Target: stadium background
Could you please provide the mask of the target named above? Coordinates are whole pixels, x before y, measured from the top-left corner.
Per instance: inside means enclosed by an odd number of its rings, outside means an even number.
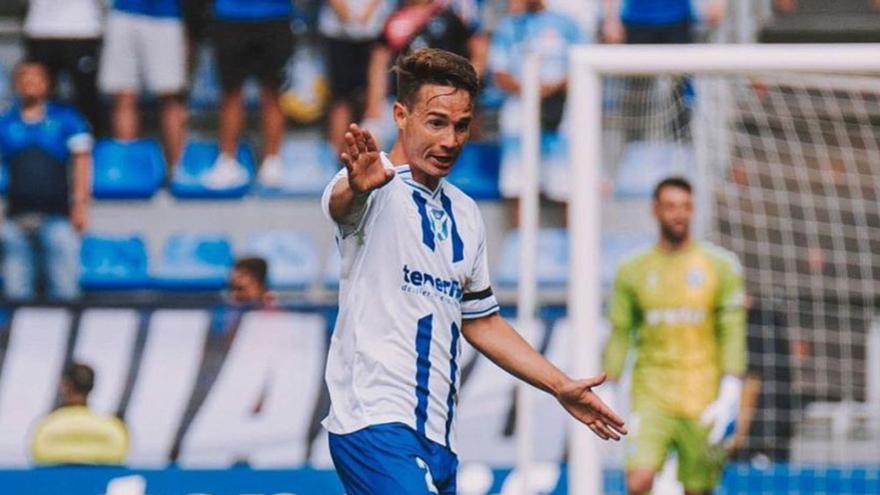
[[[147,141],[141,149],[118,148],[106,140],[96,151],[95,203],[82,254],[86,292],[79,304],[61,306],[42,304],[6,307],[0,333],[0,486],[13,493],[107,493],[115,486],[146,484],[146,493],[333,493],[340,490],[330,466],[323,433],[317,423],[327,406],[321,378],[328,333],[334,319],[337,263],[329,227],[320,215],[316,196],[338,166],[320,136],[320,124],[289,121],[283,157],[298,167],[283,191],[266,191],[255,185],[214,198],[165,180],[153,161],[157,144]],[[724,492],[879,493],[880,484],[877,416],[854,414],[841,433],[830,426],[840,409],[804,419],[810,404],[863,404],[875,413],[879,376],[871,376],[871,327],[876,309],[876,242],[858,252],[872,260],[859,285],[873,287],[841,302],[821,294],[822,304],[858,304],[859,312],[847,306],[826,313],[852,315],[846,322],[824,320],[791,322],[791,315],[810,315],[817,302],[807,298],[763,300],[750,317],[782,330],[771,335],[750,333],[751,360],[767,365],[764,379],[776,384],[763,392],[760,413],[736,466],[726,476]],[[34,422],[53,407],[61,365],[72,357],[92,363],[100,377],[92,404],[97,410],[124,416],[133,436],[128,469],[31,468],[28,457],[28,433]],[[513,462],[513,381],[471,350],[465,353],[459,429],[464,466],[462,476],[475,493],[501,493]],[[497,88],[483,95],[483,136],[467,150],[452,179],[478,198],[489,229],[489,250],[502,300],[513,315],[518,242],[497,186],[501,145],[493,121],[499,107]],[[603,224],[616,226],[603,236],[603,287],[609,287],[616,260],[652,239],[648,192],[653,180],[680,168],[680,162],[644,169],[636,148],[628,161],[623,149],[606,171],[608,207],[603,210]],[[860,11],[865,2],[840,2],[834,9],[803,1],[799,15],[773,15],[754,8],[745,25],[707,34],[712,42],[756,37],[763,41],[874,41],[880,37],[876,15]],[[564,366],[564,287],[569,276],[561,211],[546,207],[541,247],[542,351]],[[269,256],[282,304],[275,311],[244,314],[225,305],[221,293],[233,254],[258,253]],[[192,157],[205,153],[216,134],[215,108],[219,94],[209,46],[201,47],[189,94]],[[565,447],[564,418],[549,398],[541,398],[536,458],[543,462],[539,478],[548,492],[565,493],[562,465]],[[315,80],[302,74],[320,74],[320,40],[309,35],[315,6],[303,3],[298,11],[299,62],[315,71],[299,70],[290,91],[309,96]],[[0,99],[10,99],[9,72],[21,55],[19,5],[5,1],[0,41]],[[607,451],[606,492],[623,493],[618,450]],[[488,0],[479,5],[487,32],[506,7]],[[863,212],[868,240],[880,238],[875,195],[873,210]],[[743,232],[723,227],[743,221],[721,216],[719,229],[733,248]],[[870,156],[860,178],[877,183],[877,156]],[[747,267],[761,269],[761,261],[749,261],[748,242],[738,249]],[[248,122],[249,142],[259,142],[256,124]],[[830,331],[846,328],[845,347]],[[750,291],[761,293],[760,277],[752,277]],[[826,200],[826,196],[805,194],[803,202]],[[145,98],[148,120],[156,102]],[[251,109],[256,106],[256,90],[248,92]],[[146,136],[157,136],[155,125],[146,125]],[[865,101],[876,102],[877,94],[865,94]],[[594,26],[599,13],[583,21]],[[821,276],[823,284],[839,274]]]

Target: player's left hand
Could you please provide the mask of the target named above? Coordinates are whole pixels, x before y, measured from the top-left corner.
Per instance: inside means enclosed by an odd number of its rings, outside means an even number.
[[[718,445],[728,436],[733,433],[739,410],[740,398],[742,391],[742,380],[736,376],[726,375],[721,380],[718,396],[715,401],[708,405],[700,417],[701,423],[710,428],[708,439],[709,445]]]
[[[596,435],[604,440],[620,440],[621,436],[627,434],[624,421],[593,392],[592,388],[601,385],[606,379],[606,375],[603,373],[594,377],[581,380],[572,380],[561,388],[557,394],[557,399],[566,411],[578,420],[588,426]]]

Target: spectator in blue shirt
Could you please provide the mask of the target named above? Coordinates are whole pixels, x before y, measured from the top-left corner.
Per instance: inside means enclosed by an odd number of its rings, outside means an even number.
[[[605,43],[650,44],[685,44],[694,42],[692,29],[696,15],[690,0],[604,0],[605,14],[602,27],[602,35]],[[635,141],[643,139],[647,122],[643,115],[646,98],[650,97],[653,79],[644,77],[633,77],[628,79],[621,107],[627,127],[623,130],[625,141]],[[679,78],[674,85],[671,98],[674,106],[671,111],[672,118],[666,124],[668,136],[673,139],[690,139],[690,109],[686,96],[692,89],[687,78]],[[726,0],[708,0],[705,16],[706,22],[713,27],[719,25],[723,19],[727,6]]]
[[[244,125],[245,109],[242,85],[249,76],[255,76],[260,84],[263,143],[263,159],[257,178],[267,186],[275,186],[281,181],[283,166],[279,155],[285,122],[279,98],[285,66],[293,53],[294,44],[291,23],[294,11],[291,0],[216,0],[214,6],[215,25],[213,35],[221,86],[223,92],[220,111],[220,156],[206,178],[208,187],[226,188],[243,184],[248,176],[243,166],[234,158]]]
[[[114,138],[122,140],[131,140],[139,138],[138,96],[142,86],[161,99],[161,125],[166,157],[170,165],[175,166],[180,158],[184,141],[187,115],[183,97],[186,84],[186,46],[184,28],[181,18],[180,0],[114,0],[112,9],[108,15],[99,78],[99,85],[103,91],[113,95],[112,127]]]
[[[502,161],[499,183],[499,188],[503,196],[511,199],[513,224],[518,217],[518,200],[522,179],[520,168],[522,156],[520,137],[523,116],[520,97],[525,59],[528,54],[537,53],[540,58],[540,75],[542,102],[542,153],[541,190],[548,199],[565,204],[569,198],[567,152],[561,131],[565,107],[568,70],[568,49],[582,40],[583,36],[577,24],[569,17],[546,9],[544,0],[526,0],[522,2],[511,2],[509,14],[501,19],[492,37],[489,53],[488,68],[496,83],[507,95],[501,110],[499,124],[502,140]]]
[[[35,297],[35,274],[44,272],[47,295],[52,299],[71,300],[79,295],[79,234],[87,225],[90,199],[91,155],[93,140],[88,124],[75,109],[46,100],[50,93],[50,80],[46,68],[38,63],[24,62],[15,67],[14,84],[17,100],[12,108],[0,116],[0,150],[9,174],[5,221],[0,232],[4,248],[3,268],[5,296],[10,300],[25,301]]]

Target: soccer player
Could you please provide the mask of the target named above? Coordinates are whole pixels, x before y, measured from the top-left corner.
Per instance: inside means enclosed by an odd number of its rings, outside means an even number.
[[[626,457],[627,488],[630,494],[649,493],[656,474],[672,449],[678,454],[678,476],[687,494],[707,494],[718,484],[724,457],[722,441],[736,419],[746,359],[744,293],[741,267],[733,254],[710,244],[691,240],[689,230],[693,210],[692,187],[685,179],[671,178],[662,181],[655,187],[653,209],[661,233],[657,245],[622,264],[615,279],[610,306],[611,335],[604,351],[604,370],[613,381],[621,376],[629,348],[635,346],[636,356],[632,380],[632,433]]]
[[[603,439],[617,439],[626,432],[622,421],[591,390],[605,381],[602,375],[578,381],[568,377],[529,346],[501,316],[489,282],[484,226],[476,203],[445,180],[469,135],[478,83],[476,71],[465,58],[441,50],[424,48],[399,58],[395,68],[399,90],[393,113],[399,136],[389,155],[379,152],[370,133],[352,124],[345,136],[346,149],[341,155],[345,167],[327,187],[321,202],[324,210],[337,226],[337,241],[341,253],[340,310],[331,342],[325,375],[332,403],[324,425],[329,431],[330,452],[347,494],[450,494],[456,492],[455,409],[460,380],[459,360],[462,337],[501,367],[530,384],[554,395],[565,409]]]

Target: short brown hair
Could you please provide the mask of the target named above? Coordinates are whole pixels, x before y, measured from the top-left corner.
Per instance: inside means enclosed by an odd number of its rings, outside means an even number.
[[[675,188],[683,190],[692,195],[692,186],[688,180],[682,177],[670,177],[665,179],[664,179],[657,184],[653,192],[653,200],[658,201],[664,188]]]
[[[65,368],[63,372],[63,378],[67,380],[72,390],[77,393],[84,395],[88,395],[94,387],[95,374],[93,369],[89,366],[85,364],[77,362],[70,362]]]
[[[268,264],[264,258],[258,257],[244,257],[235,261],[233,268],[244,272],[248,274],[258,281],[258,283],[265,287],[267,282]]]
[[[397,79],[397,100],[410,108],[415,101],[415,97],[422,86],[428,84],[448,86],[466,91],[474,101],[479,89],[479,79],[473,66],[466,58],[444,50],[429,48],[421,48],[399,56],[393,69]]]

